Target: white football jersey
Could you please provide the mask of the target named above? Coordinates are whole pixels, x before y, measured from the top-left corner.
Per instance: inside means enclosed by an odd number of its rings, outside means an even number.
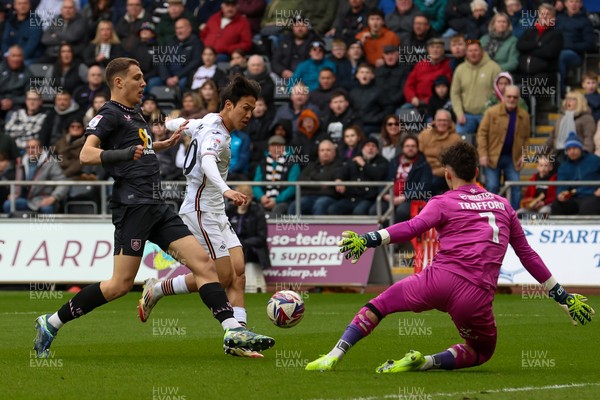
[[[224,183],[227,178],[231,155],[230,144],[231,138],[228,130],[223,124],[222,119],[218,113],[211,113],[200,119],[190,120],[183,133],[192,138],[187,151],[183,168],[187,183],[187,189],[186,196],[180,209],[180,214],[184,214],[197,211],[225,214],[225,204],[223,194]],[[202,160],[206,155],[213,155],[216,159],[217,168],[222,181],[220,187],[208,179],[203,169]],[[166,121],[167,129],[174,131],[185,121],[182,117],[174,120]]]

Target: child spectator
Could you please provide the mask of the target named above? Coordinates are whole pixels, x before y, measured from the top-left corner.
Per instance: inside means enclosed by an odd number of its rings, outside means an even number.
[[[548,214],[551,210],[551,205],[556,198],[556,186],[540,185],[531,185],[526,188],[525,195],[521,201],[519,210],[517,210],[517,214],[532,213],[539,213]],[[538,181],[557,181],[557,175],[550,160],[546,157],[539,157],[536,167],[537,172],[529,179],[533,182]]]
[[[334,39],[332,42],[331,54],[326,57],[336,65],[336,81],[339,86],[349,91],[355,86],[355,82],[352,63],[350,61],[346,56],[347,48],[346,43],[340,39]]]
[[[344,130],[343,138],[343,142],[338,147],[338,154],[341,161],[345,163],[350,161],[356,156],[360,155],[360,151],[363,143],[366,139],[365,135],[362,129],[357,125],[352,125]]]
[[[438,75],[435,79],[432,85],[432,94],[429,101],[426,114],[427,122],[431,122],[434,118],[437,110],[442,109],[448,110],[451,114],[453,122],[456,118],[452,110],[452,105],[450,99],[450,80],[444,75]]]
[[[584,94],[590,108],[593,117],[596,123],[600,120],[600,95],[598,92],[598,76],[595,72],[589,71],[582,76],[582,86],[584,90]]]
[[[512,76],[507,72],[501,72],[495,79],[493,84],[494,88],[494,92],[489,98],[485,105],[485,111],[492,106],[498,104],[504,100],[504,91],[506,87],[514,84]],[[520,96],[518,106],[528,111],[529,111],[527,104]]]
[[[466,54],[466,42],[464,34],[457,34],[452,36],[450,40],[450,49],[452,56],[450,62],[450,66],[453,73],[460,64],[464,61]]]

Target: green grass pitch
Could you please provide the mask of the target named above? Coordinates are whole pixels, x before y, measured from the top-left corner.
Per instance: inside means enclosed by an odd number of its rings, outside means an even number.
[[[397,399],[401,400],[466,399],[598,399],[600,391],[599,356],[600,320],[584,327],[573,327],[551,299],[525,299],[521,296],[497,295],[494,308],[499,332],[498,344],[493,358],[482,366],[465,370],[381,375],[374,373],[376,367],[389,358],[400,358],[410,348],[428,353],[437,352],[461,341],[448,315],[435,311],[418,314],[406,313],[388,316],[370,336],[358,344],[332,372],[304,372],[306,363],[327,352],[333,346],[356,311],[373,296],[356,294],[307,294],[305,319],[295,328],[281,329],[271,324],[266,315],[267,294],[247,295],[249,323],[256,331],[276,337],[276,347],[265,352],[264,359],[243,359],[224,355],[222,351],[222,331],[196,294],[162,299],[146,324],[139,323],[136,312],[136,303],[140,293],[133,293],[65,326],[60,332],[52,347],[52,357],[47,360],[37,359],[31,355],[34,318],[39,314],[56,310],[70,295],[65,292],[0,292],[0,399],[145,399],[150,400],[237,399]],[[590,297],[590,304],[600,310],[600,297]]]

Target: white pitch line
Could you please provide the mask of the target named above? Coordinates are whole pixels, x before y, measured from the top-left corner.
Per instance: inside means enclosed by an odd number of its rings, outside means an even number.
[[[495,389],[459,392],[444,392],[430,393],[424,392],[419,394],[426,396],[431,396],[433,399],[435,396],[444,397],[448,397],[460,395],[481,394],[499,393],[520,392],[560,389],[574,388],[581,387],[600,386],[600,382],[592,382],[590,383],[580,383],[566,384],[552,385],[536,387],[532,386]],[[396,399],[400,397],[400,393],[396,394],[390,394],[382,396],[370,397],[355,397],[346,400],[375,400],[383,398],[388,399]],[[313,400],[344,400],[344,398],[328,399],[321,398],[317,399],[310,399]]]

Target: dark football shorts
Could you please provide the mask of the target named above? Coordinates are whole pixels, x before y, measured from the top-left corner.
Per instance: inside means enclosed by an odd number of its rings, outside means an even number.
[[[171,243],[181,238],[191,235],[189,230],[170,205],[162,204],[139,204],[137,205],[118,205],[112,209],[112,220],[115,227],[114,240],[114,255],[122,254],[130,256],[142,257],[146,240],[150,240],[166,252]]]

